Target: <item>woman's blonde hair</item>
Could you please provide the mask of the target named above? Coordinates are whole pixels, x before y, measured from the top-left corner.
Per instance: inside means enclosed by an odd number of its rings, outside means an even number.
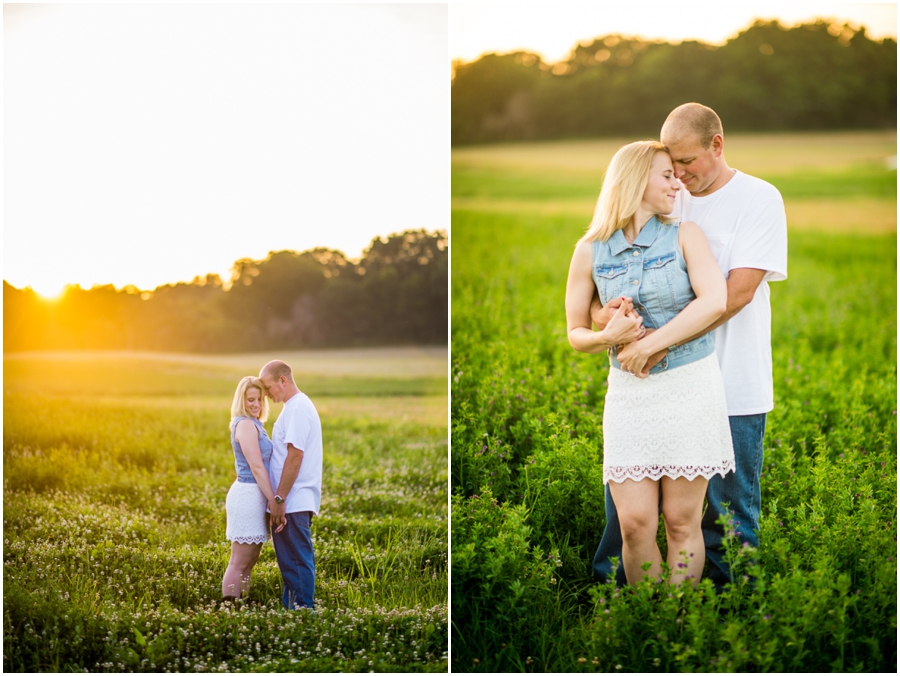
[[[590,226],[580,241],[606,241],[617,231],[627,226],[637,211],[648,183],[651,162],[657,152],[667,152],[665,146],[655,140],[632,142],[620,148],[613,157],[605,173],[603,183]],[[659,217],[663,223],[670,223],[669,219]]]
[[[231,411],[231,421],[238,417],[253,417],[247,410],[245,402],[245,396],[248,389],[255,388],[259,390],[261,399],[259,420],[264,423],[267,419],[269,411],[269,403],[262,382],[257,378],[253,376],[245,376],[239,381],[232,404]]]

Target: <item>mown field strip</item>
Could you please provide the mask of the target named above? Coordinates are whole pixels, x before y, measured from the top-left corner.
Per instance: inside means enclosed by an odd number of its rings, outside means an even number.
[[[863,198],[851,199],[788,199],[785,204],[789,229],[809,231],[881,234],[897,231],[897,211],[895,202],[879,199]],[[487,213],[524,214],[581,218],[587,230],[596,203],[592,200],[526,200],[459,197],[452,201],[455,210]]]
[[[818,133],[752,134],[731,133],[726,129],[726,155],[730,165],[752,174],[769,172],[774,168],[781,172],[805,168],[837,167],[864,164],[884,166],[888,159],[896,156],[897,142],[896,130]],[[615,138],[525,143],[517,143],[453,148],[452,159],[454,168],[473,167],[524,171],[535,169],[548,173],[560,170],[584,171],[602,174],[616,150],[636,138]]]
[[[316,350],[204,355],[177,353],[98,351],[94,352],[29,352],[5,354],[4,358],[12,362],[25,361],[83,363],[89,360],[92,364],[125,361],[136,363],[143,362],[217,367],[226,373],[237,374],[257,374],[262,365],[273,359],[280,359],[290,364],[296,374],[347,376],[389,376],[395,378],[431,376],[445,376],[447,372],[447,348],[440,346],[411,346],[405,347],[372,348],[340,350]]]
[[[863,199],[844,199],[786,200],[785,206],[789,230],[860,234],[879,234],[897,232],[897,216],[896,201]]]

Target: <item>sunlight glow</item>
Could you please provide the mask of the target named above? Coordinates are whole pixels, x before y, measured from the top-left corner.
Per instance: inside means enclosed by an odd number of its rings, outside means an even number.
[[[67,289],[67,284],[56,284],[52,282],[47,282],[45,283],[38,283],[30,285],[30,287],[38,296],[47,301],[55,301],[61,298]]]
[[[4,279],[14,286],[58,291],[60,278],[88,289],[95,284],[133,285],[145,289],[215,273],[228,280],[232,263],[241,258],[264,259],[270,251],[329,247],[356,259],[375,237],[411,229],[437,230],[449,228],[449,104],[446,4],[80,4],[6,4],[4,8]]]

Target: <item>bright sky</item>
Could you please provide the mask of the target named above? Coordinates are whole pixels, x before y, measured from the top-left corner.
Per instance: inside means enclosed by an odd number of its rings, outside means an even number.
[[[133,285],[145,290],[215,272],[227,280],[232,262],[241,258],[263,259],[269,251],[326,246],[357,258],[374,237],[406,229],[449,229],[449,84],[447,4],[118,4],[3,4],[3,49],[3,278],[13,285],[52,295],[67,283]]]
[[[571,2],[500,4],[452,3],[450,11],[450,56],[455,60],[472,61],[489,52],[506,53],[523,49],[540,54],[546,62],[552,63],[565,59],[577,42],[613,33],[675,42],[692,38],[718,45],[745,29],[757,18],[778,19],[786,26],[820,17],[837,19],[855,26],[864,25],[870,38],[897,37],[897,3],[794,3],[761,1],[752,3],[718,3]]]

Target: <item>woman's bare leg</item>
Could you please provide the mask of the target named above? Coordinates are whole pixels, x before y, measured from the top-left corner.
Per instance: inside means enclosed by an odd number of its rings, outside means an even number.
[[[621,483],[610,481],[608,485],[617,508],[623,541],[622,562],[628,584],[634,584],[640,581],[643,576],[648,575],[652,578],[658,578],[661,572],[661,554],[656,542],[659,518],[659,482],[646,478],[639,481],[626,479]],[[650,562],[651,566],[646,572],[642,569],[643,564]]]
[[[248,561],[242,573],[241,582],[242,596],[245,596],[249,593],[252,570],[259,558],[261,551],[262,545],[254,545],[257,547],[255,553]]]
[[[231,556],[222,581],[222,597],[233,596],[239,599],[249,588],[249,582],[252,569],[259,557],[262,544],[247,544],[232,542]]]
[[[705,548],[701,529],[702,509],[708,481],[701,476],[692,480],[682,477],[674,479],[663,477],[661,482],[663,512],[665,521],[668,546],[667,562],[672,570],[671,583],[676,585],[689,578],[695,586],[701,577],[705,559]]]

